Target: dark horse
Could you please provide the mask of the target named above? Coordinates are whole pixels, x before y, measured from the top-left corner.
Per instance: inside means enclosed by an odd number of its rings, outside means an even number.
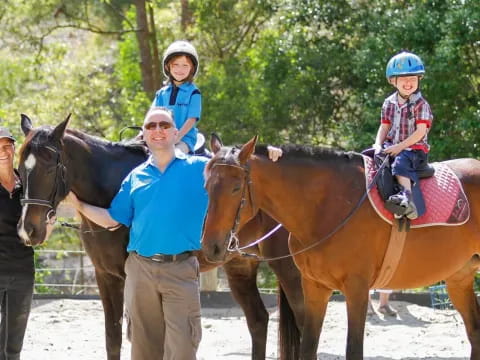
[[[288,246],[301,273],[305,302],[305,314],[299,358],[310,360],[315,358],[320,334],[328,301],[333,289],[339,289],[345,294],[348,317],[346,359],[363,359],[363,340],[369,289],[379,274],[390,236],[391,226],[379,217],[368,201],[361,202],[366,189],[362,155],[317,148],[285,146],[283,157],[275,163],[268,161],[264,147],[257,147],[255,154],[256,136],[239,149],[223,146],[217,138],[213,147],[214,155],[206,168],[209,205],[202,242],[205,255],[212,260],[223,259],[225,252],[225,240],[237,218],[240,225],[248,221],[259,208],[285,226],[293,234]],[[471,217],[463,226],[434,226],[411,229],[408,233],[398,267],[386,287],[392,289],[414,288],[445,280],[451,301],[462,316],[471,346],[471,359],[480,359],[480,310],[473,288],[473,280],[480,263],[480,161],[473,159],[460,159],[443,162],[457,174],[470,201]]]
[[[144,147],[110,142],[73,130],[66,130],[68,118],[54,128],[46,126],[34,129],[29,118],[22,114],[21,127],[27,138],[21,149],[19,169],[24,186],[24,207],[18,231],[24,242],[30,245],[41,244],[46,238],[46,222],[52,221],[58,204],[71,189],[82,200],[101,207],[108,207],[121,182],[130,170],[145,160],[147,156]],[[124,265],[127,255],[128,229],[124,227],[114,231],[106,231],[83,217],[80,234],[86,251],[94,264],[97,281],[104,309],[107,353],[110,360],[119,360],[122,338],[123,294],[125,276]],[[252,339],[252,359],[265,359],[268,315],[256,285],[256,275],[259,262],[255,260],[231,256],[224,266],[233,295],[245,312],[248,326]],[[280,299],[289,300],[280,302],[280,345],[282,359],[293,359],[297,357],[299,342],[299,333],[296,324],[300,325],[303,318],[303,299],[299,273],[290,258],[270,264],[280,283]],[[245,226],[240,235],[242,242],[250,242],[272,229],[277,224],[265,214],[259,213],[254,220]],[[281,229],[259,247],[260,255],[273,256],[288,253],[288,234],[285,229]],[[200,252],[201,271],[217,266],[206,262]],[[292,318],[298,319],[296,323],[292,327]]]

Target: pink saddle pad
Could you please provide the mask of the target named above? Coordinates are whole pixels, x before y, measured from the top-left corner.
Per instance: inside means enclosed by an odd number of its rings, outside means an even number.
[[[461,183],[455,174],[448,166],[441,163],[432,163],[431,165],[435,168],[435,172],[434,176],[420,180],[420,187],[425,201],[426,213],[411,222],[411,228],[437,225],[461,225],[468,221],[470,214],[470,209],[469,204]],[[370,202],[380,217],[391,224],[394,217],[385,207],[382,199],[376,185],[370,191],[368,195]],[[371,182],[376,172],[374,166],[373,159],[364,155],[365,173],[367,187]]]

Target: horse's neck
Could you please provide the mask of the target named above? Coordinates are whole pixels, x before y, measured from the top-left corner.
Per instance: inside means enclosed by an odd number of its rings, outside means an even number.
[[[100,206],[108,206],[111,200],[118,190],[120,184],[123,179],[135,166],[144,161],[145,157],[139,152],[132,152],[125,148],[124,151],[112,148],[103,144],[85,143],[81,140],[76,140],[71,139],[65,141],[65,152],[67,156],[67,171],[72,191],[84,201]]]
[[[291,220],[302,214],[308,214],[323,219],[331,218],[335,219],[346,214],[354,202],[359,199],[364,188],[361,177],[353,166],[342,167],[305,164],[290,164],[283,162],[275,163],[268,160],[260,160],[252,162],[251,171],[254,205],[276,219],[293,232],[299,227],[300,231],[302,221]]]

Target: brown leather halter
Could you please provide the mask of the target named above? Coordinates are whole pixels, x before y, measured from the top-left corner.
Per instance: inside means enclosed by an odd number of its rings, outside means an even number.
[[[22,205],[26,205],[28,204],[46,207],[50,209],[49,210],[46,215],[45,223],[53,225],[55,221],[56,211],[56,207],[59,202],[57,199],[59,193],[61,192],[65,193],[67,189],[66,172],[66,168],[62,161],[61,153],[58,150],[58,149],[52,146],[45,146],[45,148],[52,152],[56,155],[56,162],[55,171],[54,186],[50,194],[51,194],[48,200],[35,198],[29,198],[25,197],[20,200]],[[27,171],[25,178],[25,189],[28,189],[28,182],[29,172]],[[28,194],[28,191],[25,191],[24,194]],[[60,186],[63,188],[59,191]]]

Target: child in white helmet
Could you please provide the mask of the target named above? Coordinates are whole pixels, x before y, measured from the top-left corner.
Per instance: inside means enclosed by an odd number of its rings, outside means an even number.
[[[432,124],[433,116],[429,105],[420,92],[419,84],[425,73],[424,65],[418,56],[409,52],[403,51],[391,58],[387,65],[386,72],[387,81],[398,90],[393,94],[384,100],[381,113],[381,123],[376,136],[374,147],[377,154],[382,151],[394,157],[392,165],[392,172],[401,188],[400,192],[391,196],[385,203],[386,208],[398,216],[406,216],[412,220],[425,213],[425,205],[418,184],[418,176],[416,170],[425,166],[427,162],[427,155],[430,148],[427,142],[427,135]],[[412,184],[414,189],[415,196],[412,196]]]
[[[193,82],[194,78],[198,72],[199,63],[197,51],[191,43],[182,40],[173,42],[166,50],[163,57],[163,71],[168,80],[165,86],[158,90],[151,107],[166,107],[172,110],[174,119],[178,132],[176,143],[176,148],[186,154],[193,153],[198,131],[195,124],[200,120],[201,114],[201,94],[199,90]]]

